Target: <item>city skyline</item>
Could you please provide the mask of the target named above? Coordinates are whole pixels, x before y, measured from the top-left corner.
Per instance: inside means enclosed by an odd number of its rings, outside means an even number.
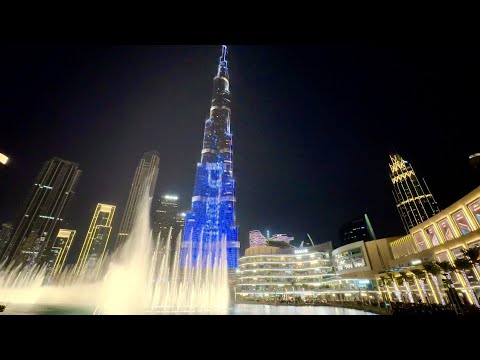
[[[306,105],[313,110],[313,97],[305,91],[305,103],[299,102],[298,98],[290,99],[290,104],[279,99],[289,100],[286,86],[291,77],[282,80],[280,69],[292,68],[299,60],[286,57],[286,64],[277,63],[273,54],[284,55],[296,49],[256,47],[252,50],[247,47],[232,46],[232,56],[235,64],[237,76],[232,86],[239,100],[235,102],[236,145],[243,150],[238,157],[239,205],[238,209],[242,248],[248,243],[248,231],[258,228],[262,231],[267,228],[273,232],[282,231],[293,234],[300,242],[308,231],[316,243],[332,240],[340,224],[358,213],[369,212],[374,228],[383,235],[395,236],[403,233],[389,187],[387,169],[389,147],[393,144],[416,166],[416,170],[429,180],[429,185],[441,208],[448,206],[456,197],[460,197],[473,188],[459,174],[467,174],[468,156],[477,150],[469,148],[472,134],[464,134],[462,140],[467,146],[456,142],[452,148],[448,130],[441,129],[439,117],[454,119],[468,113],[470,104],[458,95],[447,93],[452,96],[449,103],[441,105],[447,107],[446,115],[439,114],[428,101],[433,96],[428,94],[412,94],[407,91],[401,95],[415,101],[425,101],[428,106],[416,103],[422,116],[426,116],[424,129],[429,129],[432,138],[436,138],[435,149],[413,144],[396,134],[380,140],[381,144],[368,150],[356,149],[361,153],[353,155],[347,145],[353,138],[327,120],[325,129],[315,127],[312,120],[306,121],[305,128],[312,130],[310,135],[291,128],[296,117],[305,118],[293,111],[294,105]],[[168,126],[168,118],[161,110],[158,115],[152,109],[142,114],[139,121],[132,113],[134,105],[140,108],[146,103],[152,108],[150,101],[166,101],[161,105],[166,108],[168,98],[163,85],[148,85],[142,88],[144,99],[130,93],[120,93],[128,102],[130,115],[122,117],[123,135],[117,135],[112,143],[121,143],[123,151],[119,145],[102,144],[104,152],[94,160],[82,154],[84,140],[94,136],[93,131],[105,132],[111,127],[96,123],[89,129],[79,126],[79,142],[72,137],[76,133],[69,133],[68,126],[76,124],[74,112],[85,104],[87,109],[92,109],[93,103],[91,98],[67,87],[63,103],[55,107],[52,118],[52,125],[46,124],[47,128],[54,126],[66,132],[72,141],[70,146],[61,145],[54,139],[46,149],[40,148],[34,152],[30,150],[39,143],[27,132],[25,140],[30,143],[23,150],[19,145],[23,145],[20,129],[10,124],[2,134],[10,133],[11,139],[1,137],[0,150],[10,155],[10,162],[2,171],[1,184],[10,190],[1,193],[6,208],[0,209],[0,221],[5,222],[15,220],[20,202],[24,201],[33,180],[32,176],[49,157],[57,155],[66,159],[80,163],[85,173],[80,185],[81,198],[74,201],[71,222],[75,223],[67,227],[80,230],[77,239],[84,238],[88,208],[99,201],[117,205],[120,212],[125,208],[125,196],[131,176],[132,169],[143,151],[158,147],[161,157],[167,156],[165,174],[159,175],[159,191],[173,191],[183,199],[188,199],[191,194],[192,174],[199,142],[196,138],[199,132],[198,120],[205,113],[203,102],[209,96],[204,84],[210,80],[211,59],[218,51],[218,46],[212,46],[210,50],[204,52],[203,47],[167,47],[160,52],[166,56],[173,52],[167,63],[184,55],[193,64],[189,70],[184,63],[177,66],[173,72],[176,76],[186,71],[185,79],[193,80],[188,85],[173,89],[175,96],[182,95],[183,102],[194,101],[194,110],[175,117],[182,120],[180,126],[188,130],[187,139],[193,145],[184,147],[186,140],[179,145],[185,150],[176,155],[169,152],[173,145],[164,139],[150,138],[146,141],[140,141],[146,131],[150,133],[154,118],[167,135],[171,136],[180,131]],[[90,70],[85,81],[79,78],[81,64],[70,59],[67,68],[54,70],[72,75],[77,85],[95,81],[103,76],[105,80],[131,66],[137,71],[134,75],[136,85],[142,82],[142,75],[137,68],[146,57],[155,55],[153,50],[143,49],[137,63],[132,65],[122,62],[131,53],[116,49],[110,51],[123,55],[116,64],[118,68],[109,72],[104,68],[106,60],[111,61],[109,53],[103,53],[104,63],[98,65],[100,70]],[[314,73],[316,79],[326,78],[327,82],[317,84],[326,102],[333,101],[331,109],[323,104],[323,115],[329,115],[329,111],[339,111],[329,118],[346,119],[348,113],[340,111],[333,94],[325,92],[329,89],[338,95],[343,93],[332,82],[336,80],[351,81],[337,69],[332,75],[325,72]],[[356,73],[347,59],[347,53],[356,51],[349,48],[332,49],[320,47],[315,54],[316,58],[327,55],[327,68],[333,68],[333,59],[339,58],[358,84],[366,84],[360,69]],[[325,182],[316,174],[307,172],[306,153],[314,148],[314,141],[318,135],[322,149],[332,145],[337,153],[337,159],[325,152],[315,153],[316,165],[323,176],[332,178],[332,182]],[[122,110],[112,88],[106,85],[111,98],[107,101],[110,105],[102,108],[103,114],[109,117]],[[368,153],[374,159],[368,165],[366,173],[374,173],[370,176],[359,175],[356,165]],[[53,107],[48,95],[65,90],[59,77],[42,98]],[[160,66],[149,63],[150,68],[158,71],[158,84],[175,84],[175,76],[169,74],[166,80],[162,79]],[[408,121],[407,116],[421,116],[404,111],[399,113],[391,113],[391,122]],[[284,115],[268,106],[269,102],[285,104]],[[95,64],[88,56],[103,50],[95,49],[81,58],[95,69]],[[421,76],[419,83],[427,80],[436,84],[434,68],[427,76]],[[387,116],[381,117],[378,112],[385,114],[385,104],[380,104],[375,115],[380,124]],[[358,107],[350,115],[365,117],[365,108],[352,101]],[[38,70],[48,68],[54,59],[48,58],[36,65]],[[456,83],[455,77],[448,67],[441,70],[447,71],[447,84]],[[363,138],[357,145],[364,144],[371,129],[367,126],[364,133],[360,126],[360,133]],[[42,109],[44,105],[38,103],[39,99],[31,97],[30,102],[35,110]],[[363,197],[356,189],[368,186],[371,197]],[[334,134],[342,135],[338,144],[324,138],[326,132],[332,139]],[[365,51],[361,53],[360,64],[365,65],[370,55]],[[352,188],[347,180],[354,175],[359,176],[356,186]],[[352,130],[358,129],[359,123],[351,121],[344,124]],[[403,65],[411,70],[416,67],[408,62],[397,61],[396,66]],[[271,181],[265,181],[264,176],[279,183],[272,189],[267,189]],[[309,214],[316,207],[320,208],[319,214],[324,216],[319,218]],[[18,113],[25,119],[34,119],[27,111]],[[295,176],[277,170],[290,167]],[[282,119],[283,130],[271,128]],[[384,60],[396,51],[390,50],[382,53]],[[424,53],[416,66],[420,67],[427,57]],[[248,92],[249,87],[260,94],[253,97]],[[254,134],[253,138],[263,141],[247,141],[248,134]],[[273,59],[272,68],[260,66]],[[393,97],[383,98],[391,105],[395,105]],[[130,141],[120,141],[121,136],[131,135]],[[456,76],[469,85],[462,72]],[[385,85],[375,75],[372,82]],[[293,149],[293,157],[288,158],[283,155]],[[256,108],[259,114],[255,117],[249,108]],[[365,67],[364,72],[372,72],[373,65]],[[344,209],[338,209],[336,199],[344,205]],[[14,105],[5,111],[18,112]],[[279,159],[273,157],[272,150],[281,155]],[[354,96],[351,88],[343,95]],[[459,103],[464,105],[464,109],[454,110]],[[447,166],[444,159],[448,154],[451,159]],[[128,128],[127,121],[135,123],[135,127]],[[268,79],[279,86],[266,85]],[[121,83],[126,85],[130,79],[122,78]],[[441,171],[442,165],[449,168],[449,172]],[[187,208],[189,204],[183,202],[179,208]],[[92,183],[98,183],[98,190],[92,188]],[[383,131],[390,130],[390,125],[384,125]],[[262,71],[252,71],[252,64]],[[138,127],[139,133],[128,134]],[[292,86],[301,84],[295,78]],[[440,91],[428,86],[430,92]],[[322,114],[315,114],[321,122]],[[333,218],[337,226],[329,224]],[[53,48],[52,53],[63,51]],[[157,86],[163,91],[153,91]],[[269,136],[269,129],[276,136]],[[14,145],[15,139],[22,144]],[[21,69],[21,62],[15,69]],[[43,75],[35,74],[41,80]],[[100,172],[100,165],[106,168]],[[256,161],[251,161],[252,157],[257,157]],[[371,53],[379,54],[378,49]],[[384,64],[384,73],[388,66]],[[252,81],[258,76],[258,82]],[[307,89],[313,89],[312,83]],[[191,78],[198,71],[198,76]],[[467,93],[464,87],[462,94]],[[344,99],[345,103],[353,103]],[[119,152],[123,155],[115,156]]]

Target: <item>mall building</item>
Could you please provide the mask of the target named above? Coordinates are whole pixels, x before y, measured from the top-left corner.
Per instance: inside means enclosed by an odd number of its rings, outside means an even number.
[[[314,246],[297,248],[290,245],[290,241],[279,241],[264,238],[258,230],[250,233],[255,238],[239,262],[236,290],[236,300],[279,302],[300,298],[305,301],[313,300],[340,301],[350,300],[415,302],[444,304],[450,301],[446,283],[450,282],[462,302],[478,305],[480,294],[480,259],[468,269],[455,269],[446,275],[442,272],[435,274],[426,272],[423,265],[427,263],[448,261],[453,267],[455,259],[463,258],[462,249],[473,248],[480,245],[480,187],[477,188],[450,206],[423,222],[410,229],[408,235],[368,241],[360,241],[333,249],[330,242]]]
[[[251,247],[245,250],[245,256],[239,260],[238,278],[235,290],[236,301],[292,302],[299,298],[306,302],[313,301],[346,301],[350,300],[374,302],[381,298],[381,293],[376,290],[375,274],[383,268],[385,259],[388,255],[388,239],[383,239],[366,242],[361,241],[333,250],[331,242],[313,246],[296,248],[287,241],[277,241],[278,237],[259,240],[259,231],[252,231],[251,236]]]
[[[480,275],[479,259],[468,269],[455,269],[446,276],[420,273],[416,270],[424,270],[423,264],[431,262],[449,262],[453,267],[456,259],[460,259],[464,257],[462,250],[480,246],[480,187],[477,188],[456,202],[424,222],[410,229],[409,234],[398,239],[390,241],[389,245],[392,255],[389,272],[380,275],[380,289],[394,299],[399,297],[403,301],[416,301],[421,298],[424,302],[439,303],[444,303],[449,301],[443,279],[450,277],[456,290],[462,301],[477,305],[480,294]]]

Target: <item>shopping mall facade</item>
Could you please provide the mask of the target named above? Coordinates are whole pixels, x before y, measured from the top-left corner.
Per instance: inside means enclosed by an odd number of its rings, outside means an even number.
[[[333,249],[330,242],[315,246],[298,248],[287,245],[272,244],[268,243],[246,249],[245,256],[240,259],[235,290],[236,301],[284,301],[299,298],[305,301],[313,300],[340,301],[399,301],[404,302],[445,303],[450,301],[444,279],[449,276],[456,291],[463,302],[477,305],[480,294],[480,268],[477,264],[466,270],[454,270],[447,277],[442,274],[433,275],[424,271],[423,264],[433,261],[447,261],[454,265],[455,259],[463,257],[462,249],[480,246],[480,186],[464,197],[423,223],[411,229],[408,235],[369,241],[360,241]]]

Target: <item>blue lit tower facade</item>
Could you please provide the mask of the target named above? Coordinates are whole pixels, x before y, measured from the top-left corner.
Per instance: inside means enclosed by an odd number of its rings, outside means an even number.
[[[201,161],[197,166],[191,210],[186,216],[181,252],[180,265],[184,268],[189,260],[194,267],[201,252],[202,256],[202,264],[205,265],[207,256],[217,249],[219,244],[224,240],[226,241],[227,260],[229,269],[236,269],[238,265],[239,250],[238,231],[235,221],[235,182],[233,178],[233,161],[232,134],[230,130],[231,115],[228,64],[226,57],[227,53],[227,47],[222,45],[222,54],[214,81],[212,101],[210,111],[210,117],[206,120]]]

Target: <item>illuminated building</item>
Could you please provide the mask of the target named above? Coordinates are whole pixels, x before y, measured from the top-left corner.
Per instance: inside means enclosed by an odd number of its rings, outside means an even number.
[[[9,242],[11,236],[12,228],[12,224],[8,223],[4,223],[1,225],[0,232],[0,254],[3,252]]]
[[[334,269],[335,265],[332,261],[332,242],[301,248],[295,248],[287,242],[278,240],[270,242],[264,246],[257,246],[246,249],[244,257],[239,259],[238,279],[235,290],[237,301],[255,301],[278,302],[292,301],[299,297],[306,301],[314,300],[319,301],[329,301],[370,300],[376,299],[379,295],[375,288],[375,282],[369,272],[366,279],[350,273],[345,276],[339,276]],[[362,270],[371,269],[365,265]],[[388,251],[388,245],[384,246]]]
[[[95,278],[97,277],[103,264],[104,259],[111,231],[112,227],[111,227],[116,207],[112,205],[108,205],[99,203],[96,207],[85,239],[78,259],[74,269],[75,274],[80,275],[88,274],[87,276]]]
[[[393,186],[393,193],[396,203],[397,209],[399,213],[406,231],[423,222],[439,212],[438,205],[430,192],[424,179],[423,178],[424,188],[418,179],[413,169],[412,165],[402,158],[397,153],[390,156],[390,176]]]
[[[153,215],[153,227],[152,234],[154,242],[159,241],[162,247],[165,243],[169,233],[170,228],[172,228],[172,238],[179,234],[176,230],[176,221],[178,206],[178,197],[174,195],[164,195],[154,204],[155,208]],[[160,239],[157,238],[160,234]]]
[[[115,247],[117,248],[123,244],[129,236],[135,222],[139,205],[142,200],[146,190],[149,189],[150,198],[152,198],[155,191],[159,168],[159,154],[155,151],[145,152],[136,169],[133,181],[130,190],[128,199],[121,223],[120,228]]]
[[[368,217],[366,213],[364,215],[349,222],[343,225],[340,230],[339,239],[339,243],[337,247],[349,244],[354,242],[361,241],[366,241],[375,240],[376,237]]]
[[[186,213],[179,213],[180,214],[177,214],[175,219],[176,225],[177,230],[178,228],[178,232],[185,230],[184,229],[185,223]]]
[[[239,244],[238,239],[238,230],[235,223],[235,182],[233,178],[233,158],[232,135],[230,127],[231,118],[228,64],[226,59],[227,47],[223,46],[217,73],[214,79],[213,93],[210,111],[210,116],[205,123],[203,146],[201,157],[201,162],[197,164],[196,175],[191,210],[186,216],[184,236],[181,247],[181,258],[180,263],[182,267],[186,267],[188,258],[191,265],[195,266],[200,250],[202,254],[201,264],[205,266],[207,256],[212,253],[222,241],[226,242],[228,269],[234,269],[238,267]]]
[[[65,213],[77,186],[81,172],[77,164],[55,157],[45,163],[36,179],[21,216],[14,225],[11,240],[2,255],[2,260],[26,266],[32,266],[38,264],[42,264],[46,261],[59,229],[64,219]]]
[[[76,230],[60,229],[51,249],[49,258],[47,261],[47,269],[51,270],[51,275],[56,275],[62,271],[71,246],[73,240],[75,236]]]
[[[0,164],[2,165],[6,165],[8,163],[9,159],[10,158],[5,155],[1,153],[0,154]]]
[[[423,269],[423,263],[433,261],[447,261],[454,264],[455,259],[464,258],[461,250],[480,246],[480,187],[478,187],[464,197],[427,220],[409,230],[409,234],[389,243],[393,258],[391,262],[393,268],[408,271],[412,269]],[[465,270],[463,274],[455,271],[451,273],[453,284],[459,293],[468,302],[473,305],[480,295],[480,268],[478,264],[470,269]],[[427,297],[429,301],[438,303],[447,299],[440,277],[429,276],[424,285],[427,290],[433,286],[432,296]],[[393,271],[397,276],[399,271]]]
[[[267,244],[267,238],[265,238],[261,232],[257,230],[254,230],[249,232],[249,238],[250,248],[252,248],[262,246],[266,246]]]

